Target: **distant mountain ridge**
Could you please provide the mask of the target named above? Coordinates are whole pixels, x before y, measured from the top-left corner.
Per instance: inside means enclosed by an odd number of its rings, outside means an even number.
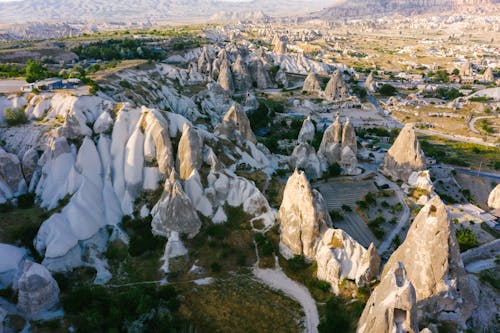
[[[288,15],[305,15],[311,12],[320,10],[329,5],[333,4],[336,0],[313,0],[309,1],[295,0],[275,0],[271,1],[263,0],[136,0],[132,1],[114,0],[27,0],[20,2],[0,2],[0,23],[17,23],[37,21],[52,22],[84,21],[111,22],[141,21],[148,20],[162,22],[195,19],[205,20],[222,12],[252,12],[261,11],[267,15],[273,16]]]
[[[465,13],[469,12],[473,13],[486,12],[500,9],[500,0],[343,0],[330,7],[313,14],[314,17],[327,18],[347,18],[352,17],[383,16],[397,14],[405,16],[436,13]]]

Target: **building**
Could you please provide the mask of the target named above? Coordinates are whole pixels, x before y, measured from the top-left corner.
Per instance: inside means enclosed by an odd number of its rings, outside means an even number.
[[[63,87],[63,80],[59,78],[47,78],[49,79],[42,80],[35,83],[35,87],[39,90],[47,90],[62,89]]]

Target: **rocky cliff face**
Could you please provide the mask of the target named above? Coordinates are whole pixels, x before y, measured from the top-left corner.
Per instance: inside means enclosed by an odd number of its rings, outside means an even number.
[[[322,234],[332,223],[325,204],[321,194],[312,188],[304,173],[296,170],[288,180],[284,191],[282,203],[279,212],[279,221],[281,225],[280,248],[283,255],[289,258],[295,254],[302,255],[311,260],[314,260],[316,253],[316,248]]]
[[[367,250],[354,240],[342,230],[330,228],[331,222],[325,203],[321,194],[312,188],[303,172],[295,171],[289,179],[285,188],[282,204],[279,211],[279,221],[281,225],[280,246],[281,253],[287,258],[297,255],[302,255],[310,260],[315,260],[318,266],[317,277],[330,283],[332,289],[335,293],[339,293],[339,283],[344,279],[354,280],[358,285],[364,285],[378,276],[380,267],[380,258],[377,251],[373,245]]]
[[[310,72],[312,73],[309,73],[304,82],[302,90],[307,92],[310,93],[317,93],[321,92],[321,85],[318,78],[315,73]]]
[[[500,184],[498,184],[492,191],[489,196],[488,199],[488,206],[492,208],[493,209],[500,209]]]
[[[59,288],[57,283],[45,267],[36,263],[29,261],[24,261],[22,272],[17,284],[18,292],[18,309],[29,316],[39,314],[44,311],[52,309],[59,301]]]
[[[185,193],[176,177],[175,172],[172,172],[169,178],[165,181],[164,191],[159,201],[153,208],[151,212],[153,219],[151,224],[153,233],[163,236],[169,237],[171,232],[176,232],[180,234],[187,234],[192,237],[197,234],[201,226],[201,222],[190,199]]]
[[[216,128],[216,132],[218,132],[225,135],[229,138],[235,139],[239,142],[243,141],[248,140],[254,143],[256,142],[255,136],[251,128],[249,119],[240,104],[234,103],[226,114],[221,124]]]
[[[339,1],[333,6],[325,9],[313,15],[315,17],[329,18],[348,17],[370,17],[385,16],[395,14],[408,16],[420,14],[433,13],[460,12],[475,8],[477,12],[482,8],[494,8],[498,4],[498,0],[377,0],[373,1],[365,0],[359,0],[355,1]]]
[[[299,133],[298,140],[299,143],[311,143],[314,139],[315,134],[316,130],[314,125],[310,117],[308,117],[304,120],[303,124]]]
[[[335,101],[341,100],[345,99],[349,97],[349,90],[339,70],[336,70],[327,85],[324,92],[325,97],[330,100]]]
[[[381,169],[382,172],[396,180],[400,180],[407,182],[412,172],[425,170],[425,158],[418,140],[411,124],[407,124],[401,131],[398,137],[386,155],[383,162]]]
[[[406,268],[408,280],[414,285],[416,294],[418,323],[422,326],[433,320],[461,325],[469,318],[474,307],[475,300],[471,292],[468,277],[464,268],[451,219],[446,207],[438,196],[434,196],[422,209],[413,222],[403,243],[391,256],[384,268],[382,275],[382,281],[402,262]]]
[[[322,172],[321,163],[318,157],[314,148],[310,144],[306,143],[299,143],[294,149],[291,156],[290,155],[289,163],[292,168],[297,169],[304,170],[308,177],[312,179],[316,179],[322,176]]]
[[[357,333],[374,333],[397,332],[418,333],[416,298],[416,294],[415,289],[408,277],[404,266],[401,262],[397,262],[385,276],[373,292],[370,297],[359,321],[358,326]]]
[[[195,170],[199,170],[201,166],[203,161],[202,154],[203,142],[202,138],[198,132],[189,125],[185,124],[183,128],[183,132],[179,142],[177,153],[177,165],[179,173],[181,179],[188,179]]]
[[[329,228],[324,234],[317,248],[316,259],[318,268],[317,273],[317,277],[330,283],[333,291],[337,294],[339,293],[339,284],[342,280],[347,279],[355,281],[357,285],[363,285],[376,279],[379,273],[381,260],[379,254],[372,243],[368,251],[342,230]]]
[[[4,203],[13,197],[17,196],[21,194],[26,193],[27,189],[27,185],[24,178],[21,167],[21,163],[16,155],[7,153],[0,146],[0,203]]]

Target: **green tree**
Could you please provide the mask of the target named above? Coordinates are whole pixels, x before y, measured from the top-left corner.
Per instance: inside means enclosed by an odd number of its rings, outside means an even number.
[[[29,60],[27,63],[26,70],[26,81],[29,83],[35,82],[46,78],[48,73],[47,69],[45,69],[41,63],[36,61]]]
[[[379,93],[384,96],[392,96],[396,95],[397,91],[397,89],[393,86],[389,84],[385,84],[379,89]]]

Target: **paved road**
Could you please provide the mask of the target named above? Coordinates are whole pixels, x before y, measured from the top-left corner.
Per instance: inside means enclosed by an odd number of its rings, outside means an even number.
[[[380,254],[386,251],[390,246],[394,237],[399,234],[402,228],[406,225],[410,218],[410,210],[405,201],[406,196],[405,195],[398,185],[390,181],[382,175],[379,175],[375,178],[381,183],[385,183],[389,184],[390,188],[395,191],[396,195],[397,195],[399,200],[403,207],[402,214],[397,224],[387,237],[382,243],[378,249]]]
[[[482,139],[476,138],[470,138],[455,136],[432,131],[415,128],[415,131],[418,133],[431,136],[435,136],[443,138],[454,141],[460,142],[480,145],[490,147],[498,147],[498,144],[491,143],[482,141]]]
[[[478,177],[494,179],[495,180],[500,181],[500,174],[493,173],[489,173],[483,172],[467,169],[453,167],[453,169],[460,173],[461,173],[473,176],[478,176]]]
[[[480,117],[472,117],[469,122],[468,125],[470,130],[475,133],[480,134],[480,132],[475,128],[475,124],[477,120],[486,119],[498,118],[496,117],[498,116],[482,116]]]

